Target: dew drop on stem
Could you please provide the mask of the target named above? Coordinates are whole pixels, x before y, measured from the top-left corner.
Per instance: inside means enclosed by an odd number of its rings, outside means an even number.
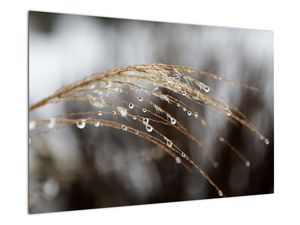
[[[172,117],[170,119],[171,124],[174,125],[176,124],[176,119]]]
[[[153,131],[153,127],[151,125],[147,124],[146,127],[147,132],[152,132]]]
[[[188,116],[191,116],[192,114],[191,110],[190,112],[189,110],[187,113]]]
[[[179,164],[181,163],[181,158],[177,156],[175,159],[176,163]]]
[[[125,132],[127,130],[127,126],[123,125],[122,124],[122,128]]]
[[[131,103],[130,102],[128,107],[131,109],[135,108],[133,107],[135,106]]]
[[[143,122],[144,124],[148,124],[149,123],[149,119],[147,118],[143,118]]]
[[[167,145],[170,149],[171,148],[173,144],[171,140],[167,139]]]
[[[85,120],[81,120],[76,122],[76,125],[79,129],[83,129],[86,125],[86,121]]]
[[[264,140],[266,145],[269,145],[270,143],[271,142],[267,139]]]

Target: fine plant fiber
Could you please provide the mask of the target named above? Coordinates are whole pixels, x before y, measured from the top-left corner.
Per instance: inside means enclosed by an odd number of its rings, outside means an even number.
[[[188,169],[197,171],[215,190],[220,197],[225,195],[221,187],[216,184],[202,167],[193,160],[189,153],[180,147],[180,142],[184,141],[169,137],[164,133],[165,129],[171,129],[180,133],[195,144],[203,156],[210,162],[213,167],[218,168],[220,162],[216,159],[209,148],[204,146],[201,137],[197,137],[182,123],[177,119],[175,114],[167,106],[172,105],[181,110],[192,120],[199,125],[199,129],[209,129],[218,141],[223,144],[247,167],[251,166],[249,159],[237,148],[226,139],[224,135],[210,124],[201,112],[201,107],[208,107],[211,113],[217,114],[235,125],[239,124],[249,130],[267,145],[269,141],[238,108],[226,100],[212,88],[203,82],[201,78],[205,78],[217,82],[223,82],[233,86],[237,86],[259,94],[259,90],[254,87],[231,80],[219,75],[203,71],[197,68],[178,65],[156,64],[144,64],[140,65],[126,66],[104,72],[94,74],[72,84],[64,86],[45,98],[29,106],[29,113],[50,104],[68,103],[87,104],[93,108],[88,111],[70,112],[30,121],[29,128],[32,135],[44,135],[57,129],[74,125],[83,130],[86,126],[109,127],[133,134],[150,142],[175,159],[175,161]]]

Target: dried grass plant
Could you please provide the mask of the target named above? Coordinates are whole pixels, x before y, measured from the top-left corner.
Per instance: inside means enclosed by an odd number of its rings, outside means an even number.
[[[199,124],[199,129],[210,129],[217,140],[227,146],[241,161],[246,167],[250,167],[250,162],[242,152],[231,144],[217,129],[212,126],[200,112],[199,107],[207,107],[213,112],[222,116],[234,124],[240,124],[248,129],[266,144],[270,141],[255,127],[239,109],[229,102],[225,101],[216,91],[203,82],[201,78],[224,82],[258,92],[256,88],[230,80],[224,77],[195,68],[177,65],[155,64],[143,64],[141,65],[127,66],[92,75],[72,84],[62,87],[54,93],[29,107],[29,112],[33,111],[52,103],[76,102],[80,104],[89,104],[93,110],[67,113],[46,118],[30,121],[29,128],[32,135],[41,135],[67,125],[76,125],[80,130],[89,125],[97,127],[105,126],[131,133],[152,143],[175,159],[179,163],[190,169],[194,169],[199,172],[208,183],[215,189],[219,196],[224,196],[222,189],[213,181],[203,168],[198,165],[185,150],[179,147],[180,140],[174,140],[167,136],[161,128],[163,126],[180,133],[193,142],[214,167],[218,167],[218,162],[203,144],[200,139],[195,137],[176,117],[172,111],[168,111],[168,106],[172,105],[181,110],[189,117]],[[196,79],[191,75],[197,75]]]

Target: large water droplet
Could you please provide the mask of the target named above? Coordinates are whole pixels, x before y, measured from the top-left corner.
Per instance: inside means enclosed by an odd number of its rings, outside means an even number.
[[[191,110],[190,112],[189,110],[187,113],[188,116],[191,116],[192,114]]]
[[[79,120],[81,121],[77,121],[76,124],[79,129],[83,129],[86,125],[86,121],[84,120]]]
[[[149,119],[147,118],[143,118],[143,122],[144,124],[148,124],[149,123]]]
[[[138,101],[142,102],[143,101],[143,97],[138,97]]]
[[[142,110],[145,114],[147,111],[147,109],[143,108]]]
[[[123,125],[122,124],[122,128],[125,132],[127,130],[127,126]]]
[[[131,103],[129,103],[129,108],[132,109],[134,108],[134,105]]]
[[[175,125],[176,123],[176,119],[172,117],[171,117],[170,121],[172,125]]]
[[[175,159],[176,163],[179,164],[181,163],[181,158],[177,156]]]
[[[151,125],[147,124],[146,127],[147,132],[152,132],[153,131],[153,127]]]

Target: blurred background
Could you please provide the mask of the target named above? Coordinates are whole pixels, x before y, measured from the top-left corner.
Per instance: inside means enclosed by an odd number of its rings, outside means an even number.
[[[38,12],[29,12],[29,105],[51,94],[63,85],[69,84],[91,74],[126,65],[157,63],[174,64],[197,67],[209,72],[216,73],[237,81],[260,88],[260,94],[221,82],[206,79],[205,81],[225,99],[235,104],[270,141],[270,145],[266,145],[247,129],[241,126],[234,126],[205,107],[199,109],[211,124],[216,128],[251,161],[251,168],[246,168],[226,146],[221,144],[211,131],[193,122],[184,113],[172,108],[176,118],[197,136],[218,160],[221,166],[217,169],[212,168],[190,142],[181,138],[171,130],[165,130],[166,134],[178,140],[180,145],[196,162],[200,164],[214,181],[220,186],[227,196],[236,196],[272,193],[274,180],[273,99],[273,33],[268,31],[152,22]],[[29,213],[35,213],[93,208],[190,200],[219,197],[214,189],[198,173],[191,173],[162,151],[146,141],[133,135],[115,129],[87,127],[83,130],[70,126],[45,135],[34,135],[29,131]],[[44,107],[29,114],[29,120],[59,115],[81,106],[63,104],[50,107]]]

